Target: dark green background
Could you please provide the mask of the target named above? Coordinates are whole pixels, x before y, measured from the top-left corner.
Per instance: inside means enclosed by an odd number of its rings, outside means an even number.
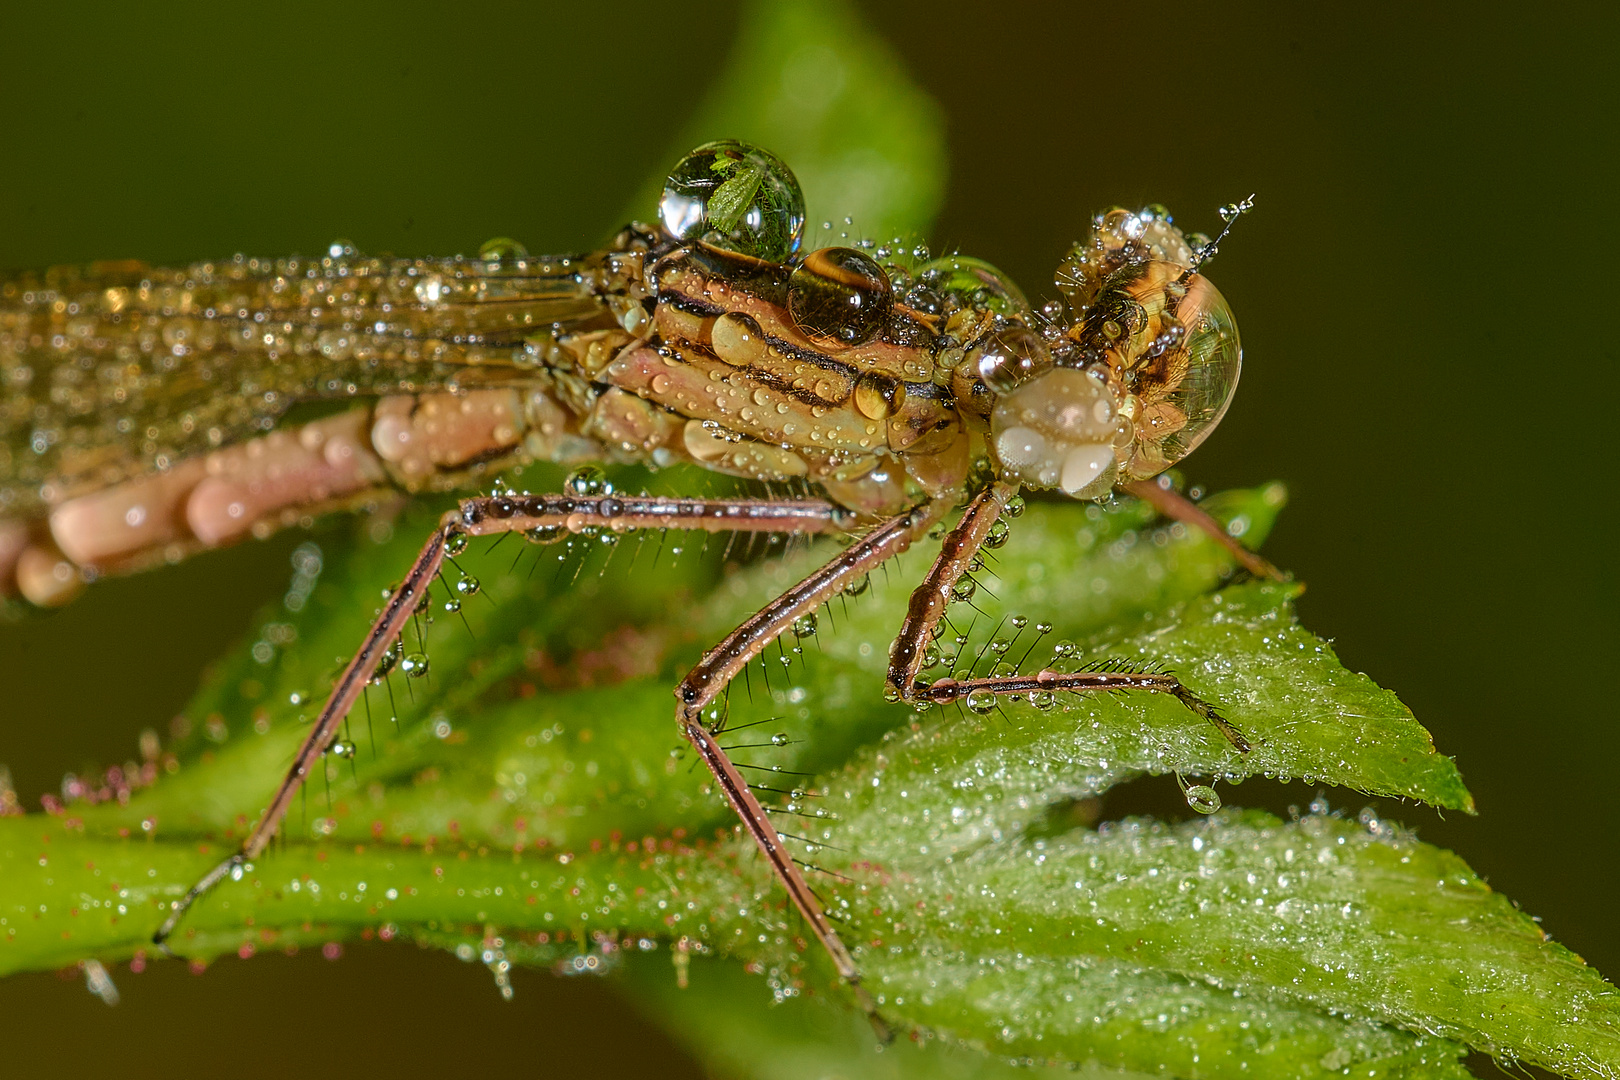
[[[1396,808],[1427,839],[1451,847],[1608,975],[1620,975],[1616,671],[1615,502],[1616,17],[1612,5],[1282,9],[1213,5],[905,3],[867,8],[947,113],[953,173],[935,243],[997,262],[1034,293],[1050,292],[1050,268],[1099,207],[1166,202],[1190,228],[1214,229],[1216,205],[1257,191],[1258,205],[1212,267],[1242,326],[1248,368],[1231,414],[1187,470],[1211,488],[1284,478],[1295,498],[1267,552],[1310,584],[1301,614],[1354,667],[1398,691],[1460,763],[1483,812],[1475,819]],[[667,160],[671,136],[727,53],[732,7],[638,3],[557,11],[524,6],[278,4],[252,16],[205,4],[10,12],[0,19],[0,267],[131,256],[166,262],[220,254],[313,252],[340,235],[369,250],[448,254],[507,233],[542,251],[586,248],[606,235],[638,179]],[[627,1069],[674,1049],[594,986],[520,973],[516,1003],[503,1005],[482,968],[408,948],[354,950],[335,966],[312,955],[220,963],[199,979],[175,965],[118,978],[126,1002],[109,1011],[72,980],[37,975],[0,982],[0,1024],[9,1068],[48,1062],[129,1075],[338,1075],[372,1063],[414,1076],[500,1067],[512,1075]],[[0,752],[30,805],[68,769],[129,756],[140,728],[163,725],[191,694],[201,666],[243,631],[254,608],[286,587],[289,536],[98,588],[60,615],[0,630]],[[1280,808],[1313,792],[1249,784],[1227,799]]]

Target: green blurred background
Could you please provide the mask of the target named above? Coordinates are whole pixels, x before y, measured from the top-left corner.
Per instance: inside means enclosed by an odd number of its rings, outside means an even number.
[[[1267,553],[1309,583],[1301,617],[1357,668],[1397,691],[1460,764],[1482,810],[1478,819],[1381,806],[1469,862],[1610,977],[1620,976],[1616,667],[1614,299],[1617,14],[1614,6],[1381,6],[868,3],[864,11],[946,112],[951,158],[948,198],[932,240],[1002,265],[1033,294],[1051,294],[1050,269],[1097,208],[1162,201],[1190,228],[1215,231],[1215,206],[1257,191],[1257,204],[1211,270],[1239,316],[1248,367],[1221,431],[1188,462],[1189,478],[1212,488],[1283,478],[1294,496]],[[504,233],[541,252],[586,248],[605,238],[642,177],[668,163],[670,144],[729,52],[736,6],[630,2],[597,6],[282,3],[250,13],[212,4],[12,10],[0,17],[0,267],[134,256],[162,263],[223,254],[314,252],[341,235],[367,250],[450,254]],[[131,1075],[335,1075],[357,1071],[694,1074],[696,1067],[598,983],[520,972],[515,1003],[502,1004],[483,968],[410,948],[372,948],[332,965],[313,954],[219,963],[198,979],[176,963],[118,977],[125,1002],[109,1011],[74,977],[28,976],[0,982],[0,1027],[10,1068],[52,1062]],[[291,535],[103,585],[60,614],[0,629],[0,753],[30,807],[68,771],[129,756],[142,727],[162,727],[191,694],[201,667],[244,631],[255,608],[285,589]],[[1313,791],[1250,782],[1227,801],[1282,810]],[[1329,791],[1330,802],[1358,809],[1367,799]]]

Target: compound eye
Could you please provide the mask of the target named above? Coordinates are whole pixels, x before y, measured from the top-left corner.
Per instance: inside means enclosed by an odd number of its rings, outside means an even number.
[[[866,343],[879,333],[891,304],[892,290],[888,276],[880,265],[858,250],[836,246],[812,252],[790,276],[788,291],[788,309],[795,324],[806,337],[822,345],[835,348],[848,348]]]
[[[975,348],[969,356],[972,369],[989,388],[999,394],[1010,393],[1053,366],[1049,349],[1041,336],[1024,326],[1014,324],[1003,329]]]
[[[733,140],[723,140],[704,144],[681,159],[667,179],[659,206],[660,220],[667,231],[678,240],[699,240],[711,246],[774,263],[786,262],[800,248],[805,220],[805,202],[796,177],[783,162],[758,146]]]

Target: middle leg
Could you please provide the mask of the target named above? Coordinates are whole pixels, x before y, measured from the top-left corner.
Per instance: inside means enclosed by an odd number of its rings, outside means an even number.
[[[927,685],[920,680],[924,651],[946,611],[953,586],[958,582],[1018,487],[999,481],[988,486],[970,502],[959,524],[945,537],[940,552],[928,574],[912,594],[906,616],[891,650],[888,678],[888,696],[910,702],[949,703],[979,691],[997,695],[1065,691],[1077,692],[1140,689],[1169,694],[1197,715],[1211,722],[1240,753],[1253,748],[1247,738],[1209,703],[1196,696],[1172,674],[1157,672],[1060,672],[1044,670],[1032,675],[992,676],[962,679],[944,678]]]
[[[774,640],[789,630],[796,618],[811,613],[846,586],[907,549],[936,523],[946,507],[938,501],[926,503],[885,522],[740,625],[703,657],[676,688],[678,726],[715,777],[718,786],[846,982],[882,1039],[890,1036],[869,995],[860,986],[860,972],[770,820],[738,770],[719,745],[713,729],[704,723],[703,712],[735,677]]]

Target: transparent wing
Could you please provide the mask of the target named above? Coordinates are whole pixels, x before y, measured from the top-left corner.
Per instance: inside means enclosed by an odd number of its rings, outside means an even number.
[[[313,399],[508,385],[530,378],[537,363],[524,341],[556,324],[584,325],[607,316],[599,291],[601,257],[414,260],[366,257],[338,248],[322,259],[234,259],[159,270],[135,262],[101,263],[0,277],[0,518],[32,518],[51,502],[159,470],[188,457],[269,430],[291,405]]]

